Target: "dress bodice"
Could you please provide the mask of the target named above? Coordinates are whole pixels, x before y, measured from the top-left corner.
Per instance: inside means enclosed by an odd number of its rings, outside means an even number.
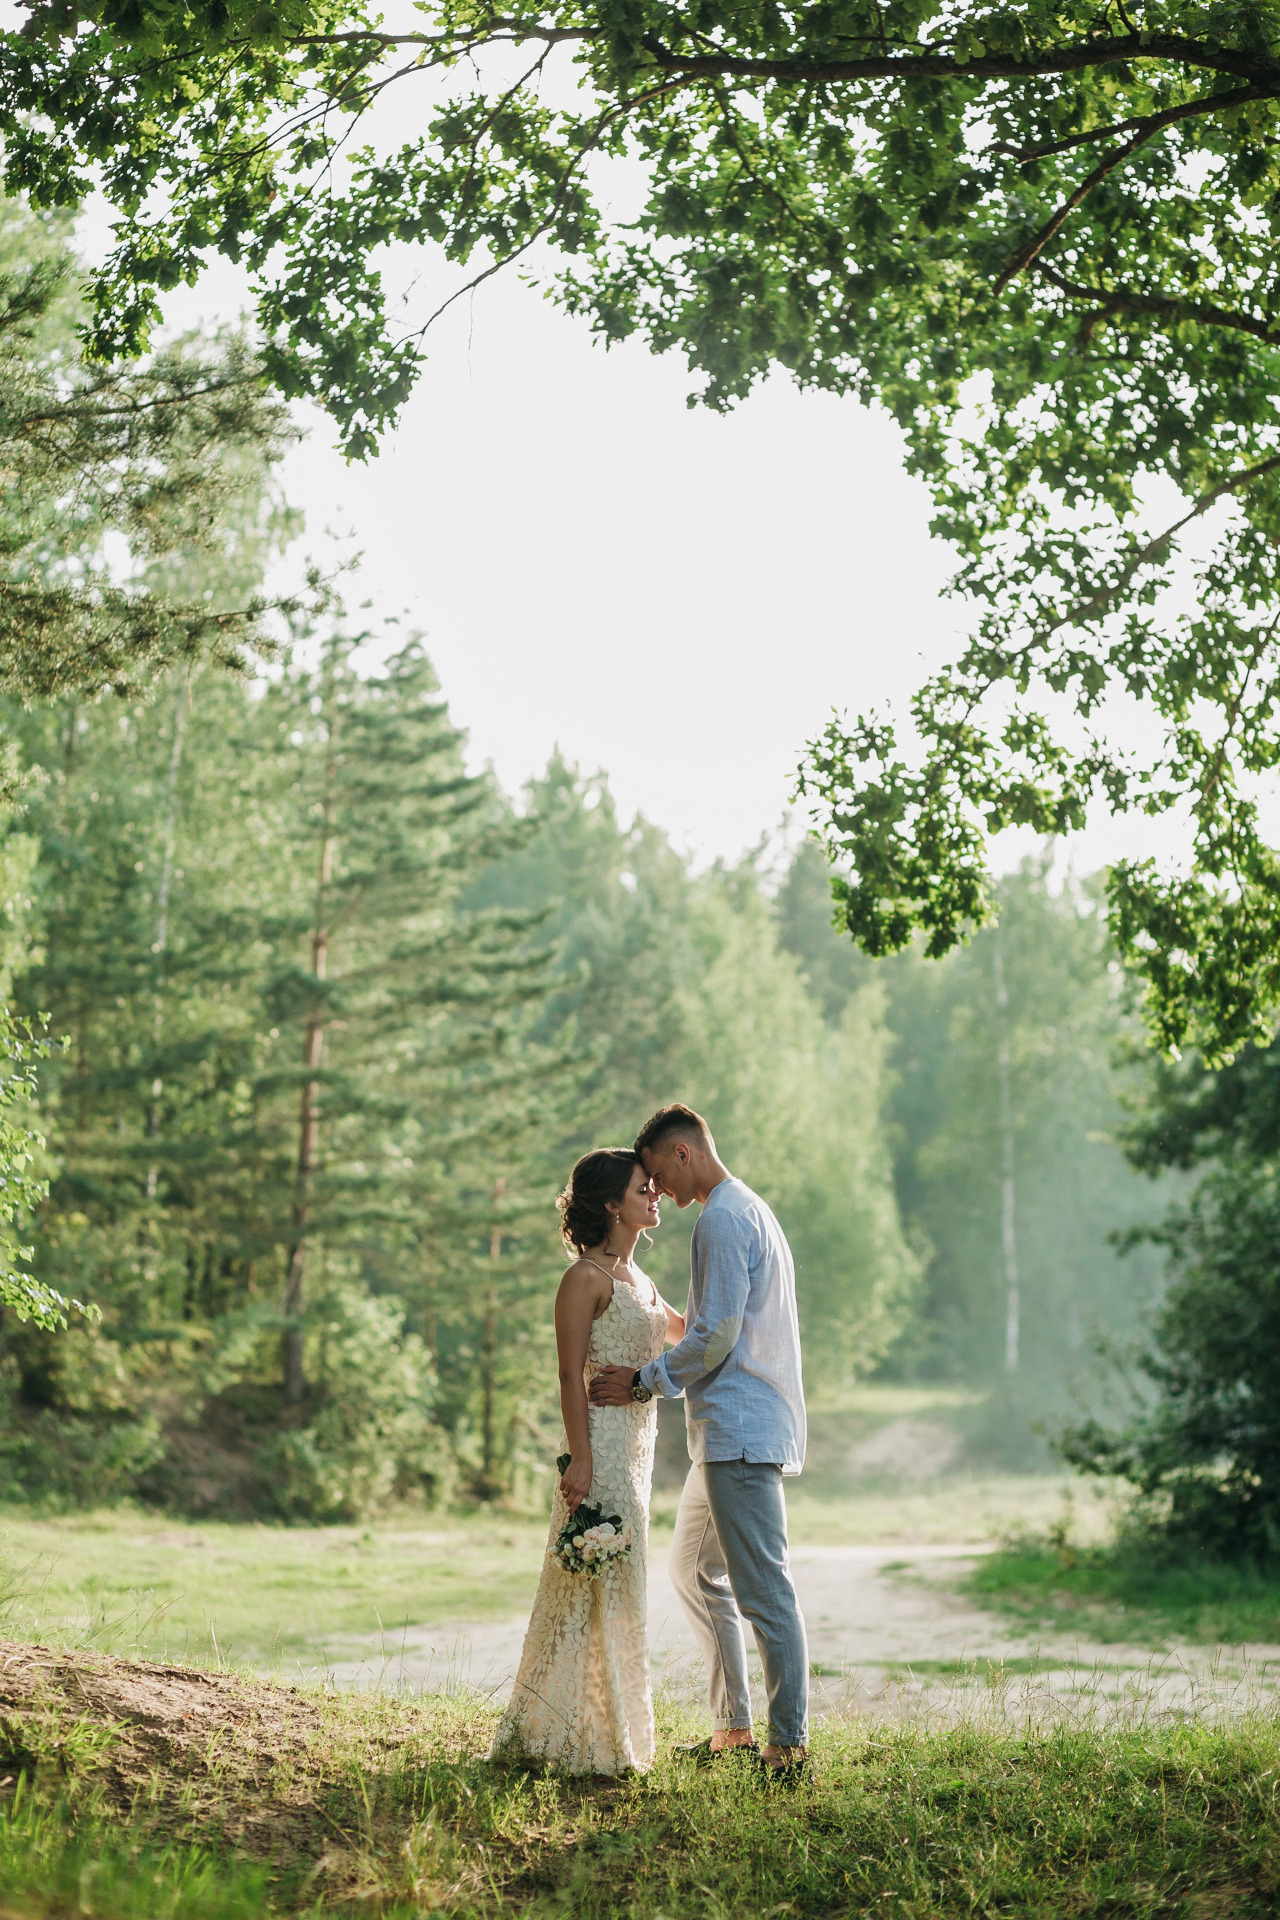
[[[593,1323],[587,1354],[587,1370],[604,1365],[630,1365],[637,1367],[647,1364],[661,1354],[666,1340],[666,1310],[646,1276],[642,1276],[653,1293],[653,1302],[646,1302],[635,1287],[626,1281],[614,1279],[612,1296],[604,1311]]]

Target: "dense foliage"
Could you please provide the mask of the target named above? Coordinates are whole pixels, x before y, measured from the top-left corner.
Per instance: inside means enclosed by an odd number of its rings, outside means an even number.
[[[1278,1160],[1276,1077],[1280,1048],[1251,1049],[1216,1073],[1196,1058],[1157,1067],[1127,1129],[1128,1154],[1142,1168],[1203,1170],[1191,1197],[1145,1237],[1169,1251],[1172,1283],[1136,1360],[1146,1387],[1128,1421],[1118,1426],[1091,1420],[1072,1429],[1061,1445],[1066,1459],[1090,1472],[1121,1475],[1137,1489],[1146,1523],[1169,1544],[1218,1556],[1274,1561],[1280,1554],[1280,1293],[1275,1282],[1280,1245],[1280,1164]]]
[[[794,1233],[815,1385],[864,1374],[885,1353],[908,1310],[916,1266],[902,1239],[881,1117],[887,1039],[879,990],[866,987],[831,1032],[803,982],[753,867],[695,877],[656,831],[619,824],[606,791],[555,763],[516,816],[488,779],[467,776],[427,664],[415,644],[359,677],[342,640],[256,689],[210,672],[177,678],[155,702],[51,703],[7,716],[28,761],[44,770],[23,824],[36,848],[31,921],[40,943],[18,975],[19,1004],[46,1007],[68,1044],[49,1062],[40,1092],[55,1174],[35,1225],[38,1270],[100,1305],[103,1324],[58,1336],[8,1328],[0,1441],[11,1479],[34,1496],[67,1500],[124,1490],[195,1509],[317,1515],[364,1511],[393,1494],[520,1490],[555,1454],[549,1292],[560,1265],[551,1200],[574,1154],[603,1136],[627,1139],[644,1113],[679,1089],[708,1109],[734,1165],[768,1191]],[[688,1218],[664,1225],[651,1264],[674,1298],[684,1295]]]
[[[138,688],[158,670],[207,657],[238,668],[264,640],[257,622],[263,608],[245,575],[245,551],[267,534],[272,514],[266,477],[289,436],[284,409],[264,391],[261,369],[242,336],[174,342],[138,365],[89,366],[77,340],[79,266],[56,222],[39,222],[13,200],[0,203],[0,690],[26,698]]]
[[[434,1262],[447,1257],[462,1285],[497,1231],[520,1225],[540,1123],[556,1128],[555,1060],[519,1042],[524,1010],[547,968],[524,915],[465,913],[457,902],[468,875],[501,848],[491,784],[467,777],[423,655],[410,644],[374,679],[353,674],[347,644],[331,642],[317,668],[289,670],[258,693],[215,675],[181,680],[153,705],[48,706],[10,719],[45,778],[26,818],[44,853],[35,878],[43,947],[18,981],[20,1000],[49,1007],[68,1044],[51,1062],[40,1100],[60,1167],[39,1226],[44,1271],[79,1275],[105,1310],[104,1327],[51,1342],[19,1333],[10,1344],[20,1405],[14,1471],[31,1487],[76,1486],[89,1471],[127,1485],[149,1470],[156,1496],[304,1513],[359,1510],[397,1486],[428,1483],[441,1471],[425,1328],[405,1335],[401,1290],[422,1290]]]
[[[38,221],[12,201],[2,201],[0,219],[0,692],[26,699],[132,688],[176,661],[207,658],[238,667],[261,639],[255,594],[260,558],[287,519],[270,499],[270,465],[287,438],[283,411],[262,389],[261,373],[242,338],[175,343],[140,366],[89,369],[77,341],[76,263],[57,220]],[[32,1249],[14,1236],[46,1195],[44,1141],[31,1104],[39,1061],[51,1055],[41,1007],[34,1004],[23,1021],[0,1011],[0,1307],[19,1321],[64,1326],[76,1301],[25,1269]],[[11,828],[15,805],[30,780],[7,733],[0,745],[0,1006],[9,999],[14,964],[24,958],[36,840]],[[167,592],[181,578],[184,595]]]
[[[1160,1294],[1162,1261],[1151,1248],[1122,1255],[1113,1241],[1148,1219],[1159,1202],[1146,1181],[1135,1179],[1116,1143],[1132,1073],[1123,1060],[1134,1035],[1094,881],[1052,888],[1046,861],[1029,861],[999,884],[1000,920],[940,966],[913,952],[876,964],[831,936],[825,865],[812,843],[800,851],[778,896],[785,941],[801,956],[811,985],[837,1020],[849,994],[873,980],[885,995],[890,1087],[885,1117],[903,1223],[924,1264],[913,1313],[885,1364],[894,1377],[947,1379],[992,1391],[980,1437],[1013,1464],[1044,1457],[1045,1444],[1035,1430],[1093,1391],[1096,1343],[1132,1336]]]
[[[0,116],[9,182],[47,205],[71,203],[99,183],[119,216],[114,251],[93,278],[92,345],[106,358],[145,347],[161,294],[220,253],[244,264],[254,284],[273,378],[329,407],[353,453],[367,454],[410,390],[429,312],[402,332],[381,278],[386,243],[435,241],[480,279],[506,261],[539,259],[559,298],[611,341],[631,333],[687,356],[711,405],[727,406],[777,363],[805,382],[876,399],[893,411],[962,561],[955,585],[975,611],[964,655],[916,696],[917,751],[881,716],[832,723],[805,775],[826,821],[850,932],[873,953],[900,949],[919,928],[941,954],[991,912],[985,837],[1011,822],[1055,831],[1079,824],[1090,801],[1189,818],[1194,858],[1172,875],[1138,859],[1110,878],[1115,939],[1146,980],[1152,1026],[1166,1045],[1196,1036],[1219,1057],[1268,1027],[1280,998],[1276,861],[1256,815],[1257,782],[1276,766],[1273,548],[1280,502],[1274,299],[1280,32],[1275,7],[1155,0],[1135,6],[835,3],[816,8],[575,2],[513,13],[437,0],[385,21],[358,3],[196,6],[32,0],[24,27],[0,37]],[[376,112],[390,87],[422,99],[420,131],[394,146]],[[1134,705],[1154,716],[1149,750],[1131,748]],[[622,160],[641,184],[638,207],[614,190]],[[1194,564],[1176,562],[1194,525]]]
[[[1138,1362],[1156,1392],[1153,1403],[1120,1431],[1090,1421],[1074,1429],[1061,1443],[1063,1458],[1087,1471],[1122,1476],[1150,1501],[1155,1530],[1173,1546],[1189,1546],[1217,1557],[1276,1558],[1280,1553],[1280,1300],[1275,1280],[1280,1236],[1280,1185],[1274,1165],[1226,1166],[1203,1182],[1188,1205],[1168,1218],[1158,1236],[1172,1251],[1173,1281],[1155,1322],[1153,1343]]]
[[[726,1157],[776,1205],[796,1251],[808,1384],[820,1403],[881,1365],[986,1388],[1007,1381],[991,1437],[1026,1459],[1030,1423],[1087,1371],[1090,1332],[1128,1328],[1151,1276],[1121,1272],[1105,1235],[1139,1216],[1147,1195],[1107,1139],[1117,1108],[1106,1058],[1124,1023],[1088,896],[1052,895],[1035,867],[1008,884],[1005,918],[1021,1320],[1021,1345],[1009,1372],[1001,1230],[1003,1146],[989,934],[941,968],[909,955],[878,972],[830,928],[822,858],[815,845],[695,875],[653,826],[620,822],[605,784],[554,761],[515,813],[487,778],[468,777],[427,663],[415,644],[358,677],[345,640],[255,688],[210,671],[174,677],[156,699],[50,703],[7,715],[26,762],[44,770],[22,823],[30,864],[18,1007],[47,1007],[66,1044],[44,1065],[39,1099],[52,1185],[31,1226],[37,1275],[100,1306],[103,1322],[54,1335],[6,1322],[0,1364],[0,1453],[11,1486],[62,1503],[124,1492],[191,1510],[327,1517],[370,1510],[394,1495],[537,1494],[556,1446],[550,1297],[561,1264],[551,1200],[576,1151],[632,1135],[638,1116],[679,1093],[712,1115]],[[670,1209],[644,1263],[673,1300],[684,1298],[690,1218]]]

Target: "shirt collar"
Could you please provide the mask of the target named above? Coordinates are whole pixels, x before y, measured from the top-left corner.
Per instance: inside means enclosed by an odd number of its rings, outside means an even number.
[[[729,1188],[740,1188],[743,1184],[736,1176],[728,1175],[725,1179],[718,1183],[712,1190],[703,1206],[704,1213],[714,1204],[721,1195],[726,1195]]]

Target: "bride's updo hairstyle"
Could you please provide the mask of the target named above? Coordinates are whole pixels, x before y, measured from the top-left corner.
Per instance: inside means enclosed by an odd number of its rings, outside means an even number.
[[[581,1254],[589,1247],[600,1245],[605,1239],[612,1223],[608,1207],[623,1198],[639,1160],[633,1149],[597,1148],[582,1156],[574,1166],[568,1184],[555,1203],[561,1215],[561,1232],[566,1245]]]

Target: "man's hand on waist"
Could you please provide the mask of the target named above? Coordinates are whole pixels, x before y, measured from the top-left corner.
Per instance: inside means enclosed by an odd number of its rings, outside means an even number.
[[[620,1406],[633,1404],[633,1385],[637,1378],[637,1369],[632,1366],[602,1366],[594,1374],[589,1382],[588,1393],[591,1404],[603,1406]]]

